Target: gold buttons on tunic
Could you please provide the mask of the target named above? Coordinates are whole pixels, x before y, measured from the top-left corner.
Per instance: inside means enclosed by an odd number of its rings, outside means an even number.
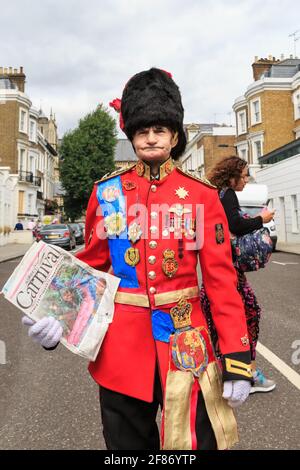
[[[158,227],[156,226],[150,226],[150,232],[152,233],[156,233],[158,229]]]
[[[151,188],[150,188],[152,192],[156,192],[157,188],[156,185],[151,185]]]
[[[148,274],[148,276],[150,280],[154,280],[156,278],[156,274],[155,271],[150,271]]]
[[[158,248],[157,247],[157,241],[153,240],[152,239],[149,243],[149,247],[152,249]]]
[[[151,294],[155,294],[156,292],[156,288],[152,286],[152,288],[151,286],[149,290]]]
[[[152,213],[150,214],[152,219],[156,219],[158,214],[156,213],[158,212],[152,211],[154,212],[150,212]]]
[[[150,264],[154,264],[156,261],[156,257],[153,255],[152,255],[148,257],[148,261]]]

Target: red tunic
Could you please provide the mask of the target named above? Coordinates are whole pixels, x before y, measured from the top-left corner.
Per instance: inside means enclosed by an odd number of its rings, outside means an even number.
[[[222,353],[229,361],[225,362],[224,379],[250,379],[249,369],[250,357],[244,308],[237,287],[236,272],[232,265],[230,241],[227,220],[216,189],[175,167],[170,159],[160,167],[160,180],[151,180],[149,167],[141,162],[128,170],[111,175],[96,183],[88,205],[86,220],[86,248],[76,256],[98,270],[107,271],[111,266],[115,275],[122,279],[116,298],[114,319],[109,328],[96,361],[89,364],[89,371],[96,382],[109,389],[150,402],[152,401],[156,361],[158,363],[163,385],[165,383],[168,366],[169,343],[153,339],[151,320],[152,313],[157,310],[168,313],[183,296],[192,306],[192,326],[207,326],[200,306],[197,273],[197,264],[199,259],[203,281],[208,295]],[[138,250],[139,260],[134,267],[124,262],[124,255],[129,246]],[[138,220],[142,233],[137,240],[126,232],[137,219],[137,210],[139,215]],[[120,236],[111,241],[106,235],[111,232],[121,230],[124,223],[125,229]],[[120,215],[121,221],[116,227],[110,216],[114,211]],[[197,212],[197,246],[193,237]],[[106,209],[105,202],[114,209]],[[185,211],[182,216],[182,205]]]

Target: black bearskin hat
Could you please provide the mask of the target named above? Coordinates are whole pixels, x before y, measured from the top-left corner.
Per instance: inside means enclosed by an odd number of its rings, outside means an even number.
[[[134,134],[139,128],[154,125],[163,125],[178,133],[178,142],[171,152],[172,157],[176,160],[181,156],[185,149],[186,143],[186,137],[183,128],[183,122],[184,110],[182,105],[180,91],[168,72],[155,68],[151,68],[150,70],[141,72],[133,76],[127,83],[123,92],[121,103],[121,111],[124,124],[124,131],[128,138],[132,141]]]

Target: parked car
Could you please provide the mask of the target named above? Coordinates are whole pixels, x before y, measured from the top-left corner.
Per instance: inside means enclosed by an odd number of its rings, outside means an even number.
[[[81,222],[78,223],[78,224],[81,228],[83,233],[83,238],[85,235],[85,223]]]
[[[72,228],[69,224],[50,224],[48,225],[44,225],[37,234],[36,237],[37,241],[41,240],[45,242],[50,244],[57,245],[63,248],[70,249],[70,250],[76,247],[76,241],[74,232]]]
[[[84,237],[82,229],[79,224],[80,223],[70,223],[68,224],[73,230],[75,235],[76,243],[77,244],[83,244],[84,242]]]
[[[261,212],[263,208],[267,207],[269,201],[268,196],[268,190],[267,185],[254,183],[247,183],[242,191],[237,191],[236,194],[238,198],[240,205],[241,209],[252,217],[257,216]],[[273,251],[277,250],[276,249],[277,239],[277,234],[274,219],[269,222],[264,224],[264,225],[269,231],[273,244]]]

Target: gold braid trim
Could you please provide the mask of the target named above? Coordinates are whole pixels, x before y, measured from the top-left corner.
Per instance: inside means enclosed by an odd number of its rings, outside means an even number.
[[[176,167],[178,171],[182,174],[191,178],[213,189],[217,189],[217,187],[210,183],[210,182],[208,179],[201,177],[198,176],[193,173],[190,173],[190,172],[179,167]]]
[[[119,169],[111,173],[108,173],[103,176],[100,180],[95,181],[95,184],[101,182],[108,180],[116,176],[123,174],[132,169],[136,166],[136,163],[135,163],[125,168]]]

